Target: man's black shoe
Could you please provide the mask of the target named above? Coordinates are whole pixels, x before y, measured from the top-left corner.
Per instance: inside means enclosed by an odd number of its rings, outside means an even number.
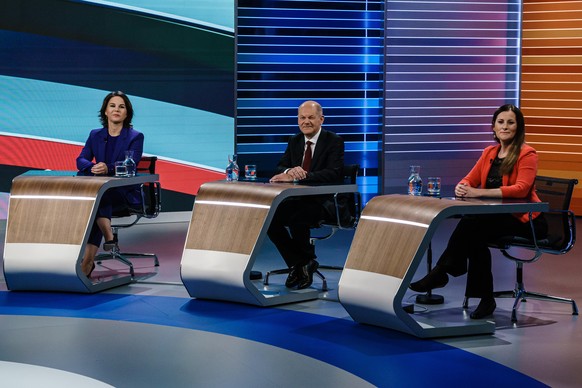
[[[302,271],[301,270],[301,266],[291,266],[290,271],[285,283],[286,288],[293,288],[297,286],[303,279]]]
[[[302,279],[297,286],[297,289],[304,289],[310,287],[313,281],[313,275],[319,266],[318,262],[315,260],[311,260],[306,264],[299,267],[299,271],[302,275]]]

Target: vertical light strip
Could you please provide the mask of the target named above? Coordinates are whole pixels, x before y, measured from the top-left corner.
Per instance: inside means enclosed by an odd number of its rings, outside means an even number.
[[[239,0],[237,8],[237,104],[236,127],[237,152],[241,164],[252,162],[257,165],[259,175],[268,176],[272,173],[285,148],[290,135],[298,132],[297,119],[297,108],[301,102],[311,98],[321,103],[326,117],[324,127],[341,135],[346,143],[345,163],[358,163],[361,167],[358,184],[365,196],[378,193],[379,152],[381,147],[383,70],[383,33],[384,29],[383,0],[334,1],[330,0],[310,1],[268,0],[261,1]]]
[[[441,176],[445,193],[452,190],[453,185],[468,172],[485,146],[492,144],[491,117],[495,109],[505,103],[517,103],[520,47],[520,0],[488,1],[471,0],[465,1],[411,0],[407,1],[388,1],[386,8],[386,48],[384,148],[384,193],[405,193],[409,164],[421,165],[421,177]]]
[[[539,175],[546,175],[582,179],[582,6],[582,1],[544,1],[524,0],[523,11],[523,41],[521,87],[521,104],[527,119],[527,141],[538,150],[539,160]],[[582,191],[578,188],[574,192],[571,208],[577,214],[582,212]]]

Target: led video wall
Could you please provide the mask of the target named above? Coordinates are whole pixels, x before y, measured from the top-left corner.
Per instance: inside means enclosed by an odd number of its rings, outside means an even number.
[[[487,145],[493,144],[491,119],[495,109],[506,103],[519,104],[519,82],[521,1],[517,0],[495,1],[459,0],[405,1],[386,1],[385,91],[384,110],[384,193],[406,193],[409,165],[421,165],[420,177],[441,176],[443,183],[443,193],[451,195],[453,186],[466,175]]]
[[[323,106],[325,118],[324,127],[342,136],[346,144],[345,163],[360,165],[359,187],[365,198],[378,193],[378,182],[382,121],[383,57],[383,0],[345,1],[239,0],[237,10],[237,112],[236,117],[237,151],[241,164],[252,162],[258,165],[258,174],[269,178],[283,153],[290,135],[298,133],[297,108],[304,100],[316,100]]]
[[[29,169],[75,170],[75,160],[91,129],[101,127],[97,114],[104,96],[112,90],[121,90],[130,96],[135,110],[134,128],[145,134],[144,153],[159,157],[158,170],[165,193],[164,210],[191,210],[193,196],[202,182],[222,178],[227,156],[234,148],[234,0],[192,1],[168,0],[77,1],[69,0],[15,0],[1,2],[0,7],[0,142],[3,150],[0,154],[1,192],[9,192],[11,178]]]

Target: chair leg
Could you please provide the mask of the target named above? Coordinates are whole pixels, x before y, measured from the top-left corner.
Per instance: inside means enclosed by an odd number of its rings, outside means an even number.
[[[270,275],[288,274],[290,270],[290,269],[286,268],[288,269],[282,269],[274,270],[266,272],[263,282],[264,285],[269,285],[269,279]]]
[[[319,265],[318,269],[330,270],[334,270],[343,271],[344,267],[342,266],[323,265]]]
[[[153,258],[154,262],[154,264],[157,268],[159,265],[159,261],[157,255],[153,253],[136,253],[120,252],[120,255],[130,258]]]
[[[134,270],[133,263],[125,257],[118,251],[114,249],[110,253],[106,253],[98,254],[95,258],[95,262],[97,262],[97,264],[101,264],[102,261],[107,260],[111,260],[111,259],[120,261],[128,266],[130,271],[130,274],[133,278],[135,275]]]
[[[576,303],[573,299],[555,296],[533,292],[523,291],[524,298],[529,297],[533,299],[545,301],[552,301],[562,303],[567,303],[571,304],[572,308],[572,315],[578,315],[578,309]]]

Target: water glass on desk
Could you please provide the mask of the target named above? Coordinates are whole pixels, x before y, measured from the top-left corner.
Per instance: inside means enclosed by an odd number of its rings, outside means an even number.
[[[441,190],[441,178],[439,177],[429,177],[427,180],[427,191],[428,195],[433,196],[440,196]]]
[[[257,166],[254,164],[247,164],[249,165],[245,165],[245,178],[251,180],[255,180],[257,177]]]
[[[126,177],[127,175],[127,167],[124,161],[116,161],[115,164],[115,176],[118,177]]]

